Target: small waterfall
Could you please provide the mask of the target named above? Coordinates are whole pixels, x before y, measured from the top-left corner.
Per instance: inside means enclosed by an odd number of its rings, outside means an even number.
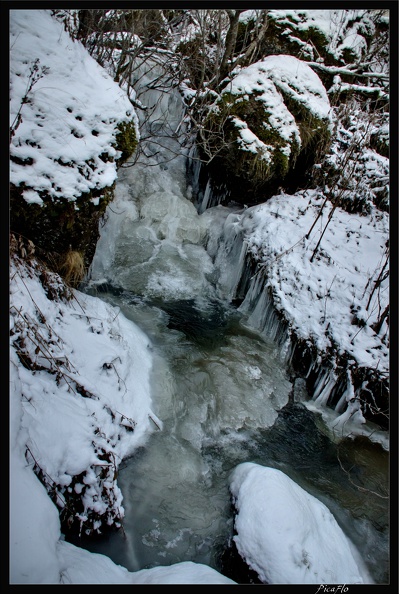
[[[241,213],[232,213],[226,219],[223,231],[223,239],[215,260],[215,266],[219,272],[218,284],[219,292],[223,293],[230,301],[243,300],[238,310],[247,316],[247,326],[257,331],[262,336],[273,340],[282,351],[288,340],[288,324],[276,310],[270,291],[267,285],[267,278],[261,270],[253,274],[254,264],[248,251],[243,229],[241,225]]]
[[[239,225],[240,216],[236,213],[232,213],[227,216],[224,226],[223,234],[215,260],[215,268],[219,271],[218,284],[219,293],[223,295],[232,302],[236,297],[239,284],[243,275],[246,263],[247,249],[247,245],[243,240],[243,232]]]
[[[265,278],[259,273],[251,282],[247,295],[239,309],[242,312],[248,315],[247,324],[254,328],[263,336],[270,338],[281,348],[286,344],[288,337],[288,324],[278,313],[276,309],[268,287],[267,288]]]

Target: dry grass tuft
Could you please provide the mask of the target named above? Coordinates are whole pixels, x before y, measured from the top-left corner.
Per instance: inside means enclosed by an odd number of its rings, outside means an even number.
[[[84,277],[86,272],[83,257],[80,252],[69,250],[63,257],[59,267],[60,273],[65,282],[72,287],[76,287],[80,284]]]

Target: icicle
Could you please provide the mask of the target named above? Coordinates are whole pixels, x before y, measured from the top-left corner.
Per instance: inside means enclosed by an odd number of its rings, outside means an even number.
[[[251,314],[248,319],[248,323],[253,327],[261,332],[263,330],[267,320],[268,312],[268,304],[266,298],[266,292],[262,290],[262,286],[258,292],[258,297],[257,302]]]
[[[236,298],[236,292],[246,265],[247,249],[247,243],[243,241],[243,234],[239,223],[241,218],[236,214],[229,214],[224,224],[223,243],[219,248],[214,266],[219,269],[218,289],[220,294],[231,301]]]
[[[211,196],[208,202],[208,208],[220,205],[222,203],[226,203],[228,197],[230,193],[225,184],[221,186],[216,186],[212,185],[212,189]]]
[[[283,335],[278,339],[277,343],[279,346],[279,354],[282,360],[286,362],[289,356],[290,351],[291,347],[291,342],[290,337],[287,331],[285,329],[284,334],[284,338]]]
[[[346,388],[334,410],[341,414],[334,425],[335,428],[341,426],[349,420],[359,423],[366,423],[362,413],[359,400],[355,394],[355,390],[352,383],[352,379],[349,370],[346,371],[347,381]],[[345,407],[345,402],[348,405]]]
[[[288,336],[287,335],[286,347],[285,345],[286,351],[284,359],[287,368],[290,368],[292,363],[293,357],[296,351],[297,345],[297,341]]]
[[[230,301],[236,298],[236,294],[238,285],[240,281],[243,269],[245,263],[245,259],[247,247],[245,244],[242,244],[240,254],[237,259],[239,259],[234,266],[229,265],[224,272],[221,279],[223,286],[223,292],[226,298]]]
[[[309,367],[308,371],[305,377],[307,379],[308,379],[311,373],[314,369],[316,365],[316,361],[311,361],[311,363]]]
[[[256,303],[260,296],[260,293],[262,286],[261,280],[259,275],[252,278],[247,292],[244,300],[240,306],[238,311],[248,314],[253,311],[254,307],[254,303]]]
[[[339,416],[333,426],[332,426],[334,430],[339,428],[343,430],[345,424],[349,421],[356,424],[362,424],[366,422],[361,410],[360,401],[355,397],[354,390],[351,380],[349,378],[349,383],[348,387],[346,391],[346,399],[348,403],[346,410]],[[349,427],[348,432],[351,431]]]
[[[266,337],[270,338],[282,347],[288,338],[287,329],[287,325],[281,320],[276,312],[273,301],[270,296],[264,280],[261,275],[257,275],[252,278],[246,297],[238,310],[249,314],[247,324],[258,331]]]
[[[208,180],[205,190],[201,205],[200,204],[199,214],[201,214],[207,209],[208,205],[209,202],[212,195],[212,191],[211,187],[210,180]]]
[[[313,395],[313,399],[316,400],[323,389],[327,383],[326,378],[328,378],[329,374],[329,370],[324,369],[320,371],[317,379],[315,383],[314,391]]]
[[[189,169],[191,179],[190,180],[192,187],[194,197],[197,197],[199,192],[199,181],[202,164],[198,156],[198,152],[195,144],[194,143],[190,150],[188,156],[188,171]]]
[[[268,315],[263,332],[264,335],[270,337],[274,342],[282,347],[286,341],[287,336],[287,332],[285,324],[281,321],[275,311],[273,304],[270,302],[268,309]]]
[[[326,406],[329,397],[333,388],[334,388],[336,381],[335,375],[331,374],[327,383],[322,390],[319,396],[316,399],[313,395],[313,398],[317,404],[320,404]]]
[[[346,389],[340,398],[334,409],[336,412],[341,413],[345,410],[347,402],[347,391]]]

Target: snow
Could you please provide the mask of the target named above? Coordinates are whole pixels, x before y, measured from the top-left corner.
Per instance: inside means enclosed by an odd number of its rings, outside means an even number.
[[[13,416],[13,409],[16,417],[10,424],[11,445],[10,450],[10,511],[9,515],[10,529],[10,582],[39,584],[46,583],[58,583],[59,573],[56,547],[60,537],[60,530],[58,512],[48,496],[46,491],[25,461],[22,437],[18,432],[22,414],[21,395],[21,385],[17,386],[19,377],[11,378],[10,411]],[[20,444],[15,443],[18,435]],[[18,364],[12,360],[11,366]],[[53,439],[56,440],[57,436],[53,434]]]
[[[91,553],[75,547],[64,541],[59,541],[57,548],[61,567],[63,584],[236,584],[231,580],[223,576],[213,569],[204,565],[188,562],[183,562],[167,567],[156,567],[152,569],[145,569],[134,572],[129,572],[123,567],[115,564],[104,555]]]
[[[247,462],[238,465],[232,473],[230,485],[234,504],[238,512],[235,521],[235,528],[238,534],[234,538],[238,551],[252,569],[256,571],[263,583],[280,584],[323,584],[340,583],[355,584],[370,583],[370,579],[365,568],[359,562],[358,556],[353,546],[344,534],[331,513],[325,505],[300,487],[280,470]]]
[[[278,56],[269,56],[262,61],[259,67],[261,72],[270,73],[271,78],[279,89],[298,102],[303,103],[310,112],[321,120],[329,119],[330,109],[330,105],[326,91],[319,77],[306,63],[299,60],[293,56],[282,55]]]
[[[87,52],[80,42],[72,40],[61,24],[53,19],[48,11],[34,10],[11,10],[10,15],[10,126],[14,125],[23,101],[21,112],[22,120],[11,143],[10,181],[16,185],[25,184],[24,197],[27,201],[41,204],[40,190],[46,190],[53,199],[61,198],[73,201],[83,193],[109,186],[115,181],[117,152],[114,148],[118,122],[134,121],[138,132],[136,115],[127,96]],[[32,74],[36,81],[28,92]],[[25,161],[24,167],[20,165],[20,160]]]
[[[44,473],[48,485],[56,485],[58,505],[62,507],[69,488],[84,494],[81,530],[94,512],[106,511],[111,522],[123,519],[123,501],[114,473],[122,459],[144,446],[154,431],[163,431],[151,398],[150,375],[153,363],[149,338],[116,308],[73,289],[70,300],[63,296],[64,287],[56,275],[47,275],[37,263],[10,257],[10,584],[231,584],[235,582],[206,566],[189,562],[131,572],[102,555],[90,553],[64,541],[57,508],[34,473],[35,465]],[[32,59],[49,68],[33,87],[30,102],[22,105],[22,120],[11,143],[11,156],[35,160],[31,165],[11,162],[10,181],[27,185],[25,200],[41,204],[40,189],[72,200],[93,187],[102,188],[116,180],[116,165],[98,158],[102,150],[114,158],[115,123],[134,117],[129,99],[77,41],[73,42],[58,22],[46,10],[12,10],[11,15],[10,124],[14,122],[27,87]],[[368,275],[374,274],[381,260],[389,223],[384,215],[362,220],[337,209],[333,223],[323,239],[324,256],[310,268],[302,256],[313,247],[317,231],[307,241],[303,239],[320,205],[320,199],[312,192],[293,196],[280,195],[265,205],[248,209],[242,219],[250,249],[256,250],[262,264],[270,266],[271,278],[290,316],[304,332],[316,335],[321,347],[328,343],[322,318],[327,310],[331,336],[363,363],[387,368],[387,349],[374,353],[375,337],[366,329],[355,336],[349,323],[347,287],[355,303],[363,307],[362,295]],[[352,548],[325,507],[283,475],[269,469],[248,465],[238,466],[230,485],[238,508],[236,544],[261,575],[278,583],[297,580],[360,583],[369,581]],[[327,106],[318,85],[305,88],[314,96],[314,107],[326,115]],[[97,471],[101,466],[110,472],[100,484]],[[247,368],[254,380],[260,379],[259,367]],[[310,553],[305,563],[299,543]],[[110,493],[108,501],[100,491],[103,485]],[[280,277],[272,257],[280,261]],[[310,291],[303,290],[304,279],[308,279]],[[291,74],[294,62],[287,59],[287,66]],[[326,258],[333,260],[333,267],[325,267]],[[306,73],[300,69],[300,80],[305,83]],[[267,554],[274,560],[263,566]],[[85,162],[95,160],[91,170]],[[253,84],[252,75],[244,81]]]
[[[334,83],[329,89],[327,93],[332,94],[339,92],[352,91],[359,91],[363,93],[368,93],[373,96],[378,93],[379,97],[385,99],[389,98],[388,94],[381,89],[376,89],[376,87],[368,86],[364,85],[354,84],[345,83],[341,82],[340,77],[337,75],[334,79]]]
[[[322,198],[314,189],[290,195],[283,192],[266,203],[249,208],[243,213],[238,224],[243,230],[248,249],[267,271],[268,282],[278,296],[279,308],[283,309],[301,337],[312,337],[320,351],[325,351],[334,342],[340,345],[340,349],[351,354],[361,366],[377,367],[385,371],[389,371],[389,349],[369,326],[377,319],[380,305],[383,310],[389,298],[386,283],[380,296],[376,293],[367,311],[366,307],[372,286],[366,287],[368,277],[374,278],[384,259],[389,229],[389,215],[376,210],[371,216],[367,224],[364,216],[347,213],[339,207],[335,210],[332,221],[323,236],[318,257],[310,259],[333,206],[329,202],[324,206],[321,217],[307,239],[306,237],[322,206]],[[359,333],[359,327],[351,324],[354,309],[369,323]]]
[[[246,122],[243,121],[236,117],[232,117],[232,122],[239,131],[239,137],[237,141],[241,149],[251,152],[255,154],[260,154],[262,159],[267,162],[271,162],[274,149],[272,145],[267,145],[260,140],[249,128]],[[286,145],[284,148],[289,157],[289,149]]]
[[[344,41],[339,45],[338,49],[341,53],[346,49],[350,49],[356,56],[356,58],[360,59],[367,49],[367,45],[366,41],[364,37],[356,33],[351,33],[345,37]]]
[[[256,21],[258,15],[258,11],[254,10],[250,9],[252,10],[247,10],[243,12],[239,15],[239,22],[244,24],[248,24],[251,20]]]

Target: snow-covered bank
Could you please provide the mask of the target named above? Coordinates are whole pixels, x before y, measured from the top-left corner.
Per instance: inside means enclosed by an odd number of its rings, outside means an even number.
[[[29,266],[14,258],[11,263],[10,312],[11,400],[10,404],[11,474],[12,497],[11,502],[12,531],[11,566],[14,577],[31,574],[24,565],[35,568],[31,555],[21,554],[30,541],[29,532],[39,539],[47,522],[44,516],[46,505],[53,518],[47,532],[55,534],[58,522],[50,501],[36,513],[26,499],[27,492],[47,493],[33,477],[33,469],[48,489],[64,523],[75,526],[78,531],[102,531],[114,523],[119,524],[123,517],[122,497],[116,479],[120,461],[144,444],[151,431],[162,424],[152,410],[148,376],[152,365],[149,341],[138,328],[100,300],[75,292],[68,301],[63,296],[64,288],[59,278],[37,265]],[[32,486],[26,491],[23,484]],[[38,554],[44,554],[38,546]]]
[[[311,405],[324,410],[334,389],[340,389],[333,402],[335,411],[343,416],[337,420],[336,429],[340,431],[348,421],[347,432],[365,423],[364,413],[368,406],[372,414],[389,414],[373,396],[371,383],[375,376],[383,381],[389,377],[389,328],[386,320],[377,332],[376,326],[381,313],[389,304],[389,276],[385,275],[381,283],[381,274],[387,261],[387,247],[389,239],[389,214],[374,208],[369,215],[348,213],[341,208],[335,208],[331,224],[327,224],[333,208],[330,201],[323,205],[324,198],[317,190],[306,190],[291,196],[282,192],[265,203],[227,216],[224,225],[224,247],[215,252],[221,291],[233,298],[241,297],[243,301],[239,309],[249,315],[248,324],[262,333],[276,337],[284,331],[285,340],[294,335],[293,350],[297,340],[301,341],[314,351],[314,357],[304,361],[304,375],[308,376],[316,369],[317,373]],[[389,437],[383,432],[373,436],[387,447]],[[362,429],[368,436],[375,431],[374,427]],[[278,313],[280,320],[270,321],[274,311]],[[234,261],[236,265],[234,274],[230,274]],[[320,245],[315,248],[325,227]],[[342,367],[342,358],[347,363]]]
[[[312,254],[333,207],[329,202],[321,210],[323,199],[319,192],[308,190],[291,196],[283,193],[264,204],[248,209],[242,216],[241,223],[248,251],[259,264],[259,275],[263,271],[275,297],[275,305],[295,328],[300,338],[312,338],[319,351],[327,351],[337,344],[339,349],[348,353],[362,366],[376,367],[382,372],[389,370],[389,351],[386,339],[387,329],[385,325],[379,334],[372,330],[371,325],[377,321],[379,312],[388,302],[387,282],[383,284],[379,292],[373,295],[368,309],[367,304],[373,289],[374,283],[385,257],[389,230],[389,214],[376,210],[368,217],[348,213],[336,207],[333,220],[326,230],[318,251],[312,261]],[[368,323],[364,325],[354,323],[355,313],[357,319]],[[321,211],[321,216],[312,231],[312,226]]]

